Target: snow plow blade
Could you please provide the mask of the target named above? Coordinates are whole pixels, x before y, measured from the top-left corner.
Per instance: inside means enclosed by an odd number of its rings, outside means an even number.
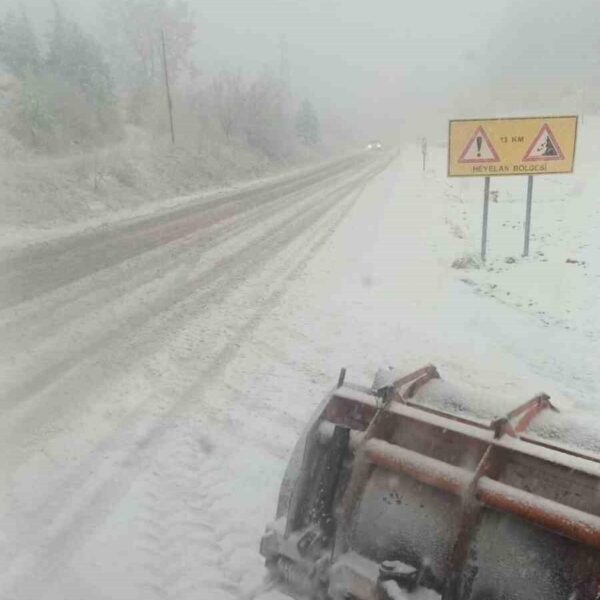
[[[346,384],[343,369],[336,389],[327,396],[295,448],[281,488],[275,522],[268,527],[260,545],[272,582],[284,593],[296,599],[367,600],[429,599],[458,600],[600,600],[600,433],[593,423],[558,412],[545,393],[519,404],[500,418],[491,417],[467,394],[441,379],[432,365],[404,376],[390,371],[379,372],[372,388]]]

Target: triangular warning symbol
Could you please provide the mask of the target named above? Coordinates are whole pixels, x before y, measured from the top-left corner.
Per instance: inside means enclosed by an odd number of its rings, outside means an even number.
[[[548,124],[544,124],[532,143],[522,161],[542,161],[563,160],[564,156],[562,151],[556,140]]]
[[[463,151],[458,161],[460,163],[480,163],[499,162],[500,160],[496,151],[481,125],[475,132]]]

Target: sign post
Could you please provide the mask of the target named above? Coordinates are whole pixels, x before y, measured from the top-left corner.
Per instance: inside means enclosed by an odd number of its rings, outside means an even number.
[[[528,179],[525,237],[523,256],[529,256],[531,224],[533,175],[573,173],[577,128],[577,116],[556,117],[509,118],[503,119],[454,120],[449,122],[448,177],[485,177],[483,227],[481,256],[485,261],[487,241],[487,223],[489,208],[489,181],[491,176],[504,176],[527,175]]]
[[[427,138],[423,137],[422,140],[421,146],[423,162],[423,173],[426,169],[427,151]]]
[[[528,176],[527,197],[525,229],[524,247],[523,256],[525,257],[529,256],[529,247],[531,224],[532,200],[533,176]]]
[[[484,194],[483,217],[482,233],[481,248],[481,258],[484,263],[486,259],[487,243],[487,233],[488,221],[489,203],[490,177],[486,175],[484,185]]]

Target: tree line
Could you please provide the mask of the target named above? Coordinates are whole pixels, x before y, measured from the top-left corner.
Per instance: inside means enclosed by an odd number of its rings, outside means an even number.
[[[165,134],[167,117],[164,91],[164,67],[161,37],[165,37],[166,65],[174,91],[176,124],[187,134],[220,136],[225,143],[245,143],[271,158],[286,157],[298,143],[311,146],[320,142],[319,118],[310,101],[304,100],[298,108],[288,85],[268,68],[250,78],[237,71],[224,71],[209,77],[202,77],[193,57],[197,26],[186,0],[101,0],[99,17],[105,32],[96,39],[62,11],[55,0],[53,16],[43,36],[38,34],[24,9],[8,11],[0,20],[0,69],[5,72],[0,89],[0,126],[25,145],[39,152],[63,152],[109,144],[127,137],[128,127],[140,127],[158,136]]]

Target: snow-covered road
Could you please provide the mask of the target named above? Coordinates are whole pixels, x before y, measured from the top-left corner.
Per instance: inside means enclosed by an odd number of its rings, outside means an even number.
[[[454,249],[446,196],[432,191],[433,179],[419,172],[417,152],[398,156],[355,157],[273,183],[63,239],[57,239],[10,254],[0,268],[1,391],[0,451],[3,458],[0,483],[0,598],[8,600],[207,599],[253,598],[260,589],[263,572],[257,545],[265,523],[272,518],[280,479],[290,450],[310,414],[343,365],[350,379],[367,383],[378,366],[387,364],[409,369],[433,361],[444,375],[516,403],[545,388],[562,405],[597,409],[600,395],[596,374],[599,337],[556,326],[475,290],[449,267]]]

